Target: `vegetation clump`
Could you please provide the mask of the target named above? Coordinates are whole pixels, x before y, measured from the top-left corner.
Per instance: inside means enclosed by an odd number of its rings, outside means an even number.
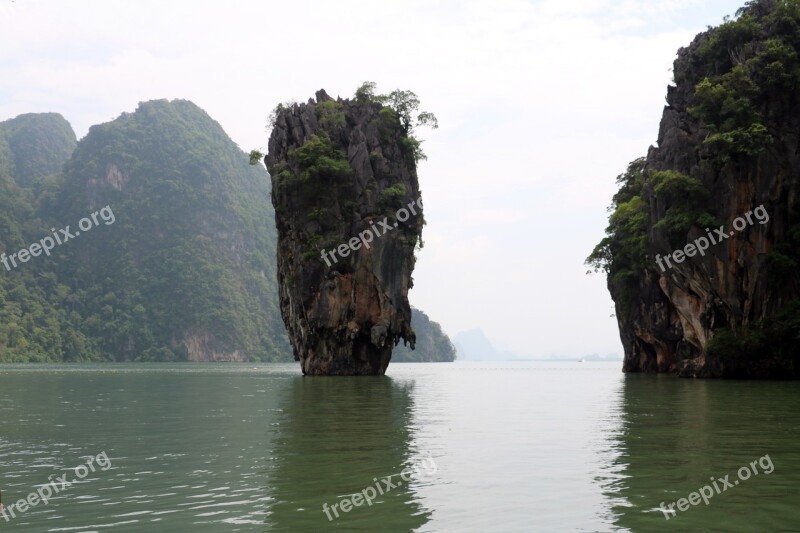
[[[800,0],[767,1],[767,0],[750,1],[738,11],[736,19],[728,19],[720,26],[709,32],[699,47],[691,64],[676,63],[675,78],[678,83],[687,81],[695,85],[694,105],[689,109],[692,115],[702,120],[710,132],[704,143],[713,158],[719,163],[740,162],[745,158],[759,154],[772,144],[780,132],[770,129],[767,124],[780,122],[783,117],[797,108],[800,85],[800,58],[797,51],[800,44]]]
[[[641,158],[632,162],[625,173],[617,177],[619,188],[612,201],[606,235],[587,258],[586,262],[595,272],[604,271],[608,277],[608,283],[621,309],[629,309],[647,270],[653,270],[655,264],[649,249],[648,233],[650,225],[650,201],[664,207],[664,215],[653,224],[653,228],[663,232],[673,247],[680,248],[686,242],[689,231],[694,227],[703,228],[714,224],[715,218],[705,210],[710,196],[707,189],[698,179],[673,171],[646,171],[646,159]]]
[[[344,151],[334,146],[328,134],[324,130],[312,135],[308,141],[302,146],[289,152],[289,160],[301,170],[300,180],[305,181],[312,179],[329,179],[333,180],[346,178],[352,176],[352,170]]]
[[[419,110],[420,104],[418,96],[413,91],[397,89],[386,95],[376,93],[376,86],[374,82],[366,81],[356,91],[354,97],[356,101],[374,103],[382,106],[379,114],[384,127],[390,127],[399,121],[403,134],[401,144],[407,156],[416,163],[427,158],[421,147],[423,141],[419,140],[415,134],[417,128],[425,126],[435,129],[439,128],[438,120],[433,113]]]

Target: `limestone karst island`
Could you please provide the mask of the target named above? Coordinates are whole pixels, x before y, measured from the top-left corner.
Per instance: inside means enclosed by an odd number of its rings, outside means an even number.
[[[800,183],[800,76],[798,2],[769,0],[752,2],[738,12],[738,18],[698,35],[688,46],[681,48],[674,64],[674,85],[669,86],[656,146],[651,147],[646,157],[633,162],[619,178],[607,235],[590,256],[588,262],[608,274],[608,288],[614,300],[625,356],[625,372],[667,372],[689,377],[768,378],[800,378],[800,200],[797,194]]]
[[[395,345],[402,340],[414,349],[416,336],[412,328],[408,292],[412,288],[415,250],[420,241],[424,222],[416,164],[423,155],[419,142],[413,135],[414,126],[437,123],[430,113],[418,113],[419,102],[414,92],[396,91],[389,96],[374,95],[374,84],[367,83],[358,90],[354,100],[333,99],[323,90],[317,91],[315,101],[276,109],[266,164],[272,178],[272,196],[278,232],[278,273],[281,311],[295,355],[305,374],[346,375],[372,375],[385,373]]]

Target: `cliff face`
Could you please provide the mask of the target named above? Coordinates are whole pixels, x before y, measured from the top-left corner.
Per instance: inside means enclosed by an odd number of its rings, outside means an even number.
[[[625,372],[671,372],[690,377],[800,377],[798,298],[800,294],[800,208],[797,195],[800,178],[800,65],[797,59],[800,42],[800,3],[762,0],[741,11],[738,19],[699,35],[689,47],[680,50],[674,68],[676,85],[669,87],[656,147],[651,147],[645,161],[636,161],[620,179],[622,187],[615,199],[609,234],[589,260],[606,267],[625,352]]]
[[[423,220],[413,143],[393,110],[372,100],[333,100],[323,91],[318,91],[315,101],[278,109],[265,161],[272,177],[272,196],[278,232],[278,274],[281,311],[292,346],[305,374],[330,375],[383,375],[388,365],[393,347],[402,339],[413,347],[415,340],[407,294],[413,283],[414,249],[421,235]]]

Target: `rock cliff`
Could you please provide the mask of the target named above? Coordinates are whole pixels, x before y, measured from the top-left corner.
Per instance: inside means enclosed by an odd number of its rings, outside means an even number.
[[[608,235],[589,258],[590,263],[607,271],[609,289],[614,300],[625,354],[625,372],[669,372],[688,377],[800,377],[800,206],[798,196],[800,181],[800,1],[753,1],[738,13],[737,18],[697,36],[690,46],[680,50],[674,66],[675,85],[669,87],[657,142],[645,159],[634,162],[618,181],[622,185],[614,200]]]
[[[414,249],[421,237],[423,223],[422,206],[416,170],[419,146],[395,109],[369,97],[352,100],[334,100],[321,89],[314,100],[277,109],[265,162],[272,178],[272,196],[278,232],[278,273],[281,312],[297,359],[306,375],[377,375],[385,373],[394,346],[402,340],[414,347],[415,339],[407,294],[413,283],[411,276],[415,262]]]

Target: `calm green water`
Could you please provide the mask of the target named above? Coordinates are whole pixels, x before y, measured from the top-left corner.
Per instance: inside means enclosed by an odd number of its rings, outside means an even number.
[[[7,522],[0,516],[0,529],[12,531],[396,531],[479,532],[642,531],[800,531],[800,383],[709,382],[621,374],[618,364],[561,363],[493,364],[391,365],[385,378],[302,378],[296,365],[10,366],[0,366],[0,487],[6,507],[62,474],[77,482]],[[673,502],[726,475],[738,480],[737,470],[768,454],[774,470],[756,475],[667,521],[658,505]],[[367,494],[377,484],[385,493],[328,519],[322,509],[356,493]],[[78,467],[105,451],[111,462],[78,480]],[[418,467],[414,476],[398,476],[408,466]],[[381,481],[390,475],[391,490]]]

